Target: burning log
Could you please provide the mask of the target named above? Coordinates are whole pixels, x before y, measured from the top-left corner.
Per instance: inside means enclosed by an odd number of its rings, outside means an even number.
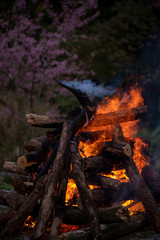
[[[64,120],[64,118],[60,117],[52,118],[47,116],[39,115],[31,113],[30,114],[26,114],[26,119],[28,124],[35,127],[52,128],[62,128]]]
[[[37,182],[37,183],[34,189],[31,194],[27,197],[25,201],[14,215],[9,221],[6,225],[4,229],[1,234],[1,236],[8,235],[9,235],[16,232],[23,224],[24,222],[27,218],[32,212],[37,204],[39,199],[43,196],[45,184],[46,184],[46,178],[47,176],[43,177]]]
[[[103,188],[101,189],[109,189],[118,190],[120,186],[120,184],[121,184],[119,180],[103,176],[99,175],[93,176],[88,175],[87,181],[88,179],[89,184],[100,186]]]
[[[88,186],[86,182],[85,176],[81,168],[80,161],[81,163],[81,157],[79,153],[78,154],[78,149],[77,145],[73,144],[71,145],[72,159],[73,177],[76,183],[78,190],[80,194],[80,200],[81,200],[84,212],[92,230],[94,238],[98,238],[100,234],[100,229],[98,217],[95,206],[93,200],[92,195]]]
[[[98,127],[110,125],[117,123],[120,123],[129,121],[133,121],[138,119],[142,117],[147,111],[147,106],[143,106],[139,107],[133,108],[121,110],[115,112],[111,112],[104,114],[99,114],[95,116],[88,126],[88,127],[92,126],[93,127]]]
[[[27,171],[24,170],[19,168],[18,164],[15,162],[4,162],[3,170],[7,172],[8,172],[24,175],[28,175]]]
[[[131,219],[131,221],[127,223],[114,223],[107,225],[100,225],[102,234],[102,236],[98,239],[103,240],[107,240],[114,239],[117,237],[123,236],[128,234],[132,232],[140,230],[145,224],[146,222],[146,217],[142,214],[138,214],[130,217]],[[93,239],[92,232],[93,231],[89,228],[84,228],[82,229],[81,229],[70,232],[65,233],[60,235],[58,239],[59,240],[76,240],[89,240]]]
[[[125,222],[129,222],[130,220],[129,211],[124,207],[110,207],[106,208],[101,208],[97,210],[100,223],[110,223]],[[87,220],[86,220],[84,212],[77,208],[78,207],[68,206],[70,207],[65,207],[64,212],[64,216],[63,221],[65,224],[69,224],[80,225],[87,224]]]

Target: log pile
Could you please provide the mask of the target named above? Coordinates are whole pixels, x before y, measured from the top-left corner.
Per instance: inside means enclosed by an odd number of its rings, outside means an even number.
[[[142,106],[96,115],[96,107],[92,105],[87,95],[79,91],[67,86],[62,82],[58,83],[68,89],[76,96],[82,107],[75,109],[67,118],[49,118],[45,116],[30,114],[26,115],[27,123],[33,127],[50,128],[54,128],[54,130],[48,131],[45,136],[32,139],[24,144],[24,155],[18,158],[17,163],[5,162],[3,170],[14,173],[19,174],[19,178],[12,183],[18,193],[9,193],[4,191],[0,191],[0,204],[7,205],[8,209],[4,209],[3,219],[0,222],[5,225],[1,235],[4,236],[15,233],[20,229],[29,215],[36,216],[37,220],[36,225],[31,234],[31,239],[39,239],[45,234],[50,221],[50,239],[62,239],[66,240],[77,239],[113,239],[137,230],[145,226],[147,219],[157,232],[160,232],[160,212],[157,204],[160,194],[160,187],[158,177],[149,167],[145,166],[141,175],[137,168],[133,159],[133,155],[134,139],[125,138],[120,123],[137,120],[146,113],[148,107]],[[103,131],[79,131],[87,124],[88,128],[112,125],[105,133],[106,137],[106,141],[100,143],[100,149],[97,155],[84,158],[83,159],[78,148],[79,141],[93,143]],[[127,208],[122,206],[115,207],[111,207],[113,204],[132,199],[142,201],[146,213],[131,216]],[[125,182],[105,176],[110,173],[113,169],[118,170],[125,169],[128,177],[130,181]],[[66,195],[68,183],[70,179],[74,179],[79,195],[71,199],[66,203]],[[83,229],[79,229],[72,232],[60,234],[62,224],[85,226]],[[91,190],[89,185],[93,185],[97,188]],[[143,138],[145,142],[149,143],[149,139]],[[71,206],[74,202],[77,206]],[[150,177],[148,182],[148,172]]]

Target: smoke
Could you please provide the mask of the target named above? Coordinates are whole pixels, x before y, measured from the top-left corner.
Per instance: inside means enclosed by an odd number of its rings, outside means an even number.
[[[117,88],[112,85],[105,87],[103,83],[99,85],[98,85],[90,80],[83,80],[82,82],[76,81],[64,82],[62,83],[71,88],[76,89],[82,92],[83,93],[87,94],[91,101],[92,101],[97,97],[103,98],[104,97],[113,95],[116,92]]]

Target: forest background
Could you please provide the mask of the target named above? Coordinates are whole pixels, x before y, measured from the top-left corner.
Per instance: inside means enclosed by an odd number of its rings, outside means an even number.
[[[130,85],[136,78],[144,90],[145,105],[147,103],[149,110],[144,123],[144,130],[140,134],[150,137],[152,142],[151,149],[152,158],[159,159],[160,155],[159,145],[160,141],[160,1],[146,0],[61,0],[40,1],[34,0],[1,0],[0,3],[0,168],[2,168],[4,160],[13,161],[23,152],[23,142],[37,136],[45,135],[45,131],[26,126],[25,119],[25,114],[30,112],[40,114],[45,114],[49,116],[65,116],[78,104],[74,97],[65,90],[57,85],[56,79],[68,81],[90,79],[97,83],[104,83],[106,86],[111,84],[116,85],[119,81],[126,85]]]

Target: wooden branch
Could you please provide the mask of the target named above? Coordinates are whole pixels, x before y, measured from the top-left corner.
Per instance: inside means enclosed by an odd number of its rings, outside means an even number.
[[[101,229],[102,235],[99,239],[100,240],[107,240],[114,239],[118,237],[126,235],[132,232],[138,231],[139,230],[145,225],[146,221],[146,219],[144,215],[143,214],[139,214],[137,215],[129,217],[131,218],[131,221],[127,223],[114,223],[107,225],[100,225]],[[57,240],[85,240],[93,240],[92,231],[90,228],[85,228],[81,229],[61,234]]]
[[[109,207],[107,208],[101,208],[97,210],[100,223],[105,223],[124,222],[128,222],[130,221],[130,217],[129,212],[126,207]],[[87,220],[86,220],[84,212],[79,209],[79,208],[71,206],[66,206],[64,210],[64,216],[63,221],[65,224],[69,224],[80,225],[87,224]]]
[[[64,87],[74,94],[77,99],[82,106],[82,107],[91,106],[91,102],[87,94],[83,92],[82,92],[79,90],[72,87],[67,84],[67,82],[57,80],[57,81],[60,85]]]
[[[26,200],[17,211],[13,217],[11,218],[5,227],[1,234],[1,236],[10,235],[13,233],[17,232],[17,231],[22,225],[29,215],[31,215],[31,214],[35,207],[38,203],[38,200],[43,196],[45,184],[46,184],[46,180],[47,176],[44,176],[38,181],[34,189],[30,195],[28,196]]]
[[[15,162],[4,162],[3,170],[6,172],[15,173],[17,174],[28,175],[27,171],[20,169],[17,163]]]
[[[78,149],[77,145],[73,144],[71,144],[72,161],[72,165],[73,177],[77,186],[78,190],[80,194],[80,200],[81,200],[84,212],[92,230],[93,235],[96,240],[99,237],[100,233],[100,229],[98,217],[97,213],[93,200],[92,195],[88,186],[86,182],[85,176],[82,170],[80,165],[81,157],[79,153],[78,154]]]
[[[88,127],[92,126],[93,127],[97,127],[109,125],[117,123],[125,122],[129,121],[133,121],[138,119],[142,117],[147,111],[147,107],[145,106],[140,106],[142,107],[138,107],[129,109],[120,110],[115,112],[111,112],[104,114],[99,114],[94,117],[93,120],[89,123]]]
[[[35,127],[52,128],[61,128],[63,124],[64,120],[64,118],[60,117],[52,118],[47,116],[34,114],[32,113],[28,114],[26,114],[26,119],[28,124]]]

